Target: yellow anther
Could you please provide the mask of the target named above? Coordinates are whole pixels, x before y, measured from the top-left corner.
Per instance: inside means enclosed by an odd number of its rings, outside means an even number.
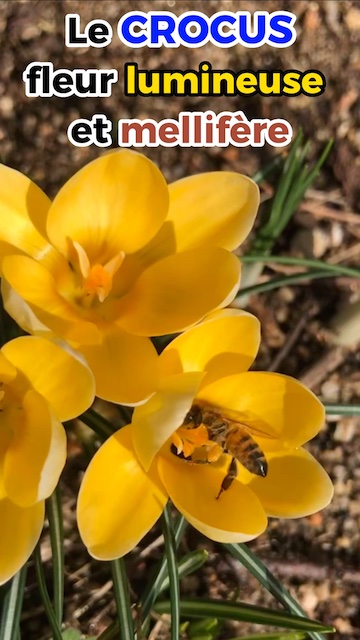
[[[99,264],[96,264],[92,267],[91,267],[89,275],[84,279],[83,285],[86,293],[91,294],[96,294],[100,302],[103,302],[109,293],[111,289],[112,285],[112,277],[108,274],[103,266]]]
[[[172,436],[173,445],[177,448],[177,454],[183,453],[185,457],[191,456],[195,449],[207,445],[214,445],[209,439],[207,430],[204,425],[200,425],[199,427],[195,428],[180,427]]]
[[[112,258],[105,264],[95,263],[92,267],[84,248],[76,241],[70,241],[76,253],[79,269],[83,279],[82,286],[86,295],[97,295],[100,302],[104,301],[111,291],[113,278],[120,267],[125,257],[125,253],[122,251]]]
[[[174,445],[177,450],[177,454],[179,455],[182,453],[183,449],[183,442],[177,432],[174,432],[172,436],[172,441]]]
[[[213,443],[211,447],[210,446],[207,452],[207,458],[208,462],[215,462],[220,458],[223,453],[223,450],[221,446]]]

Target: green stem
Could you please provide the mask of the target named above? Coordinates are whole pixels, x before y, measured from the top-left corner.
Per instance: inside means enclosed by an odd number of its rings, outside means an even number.
[[[300,616],[307,616],[298,603],[291,595],[282,584],[267,568],[261,561],[249,548],[246,544],[241,544],[229,543],[222,546],[251,573],[270,594],[290,612]],[[323,637],[318,633],[311,633],[312,640],[323,640]]]
[[[333,415],[356,416],[360,416],[360,405],[340,404],[331,404],[323,402],[327,415]]]
[[[180,603],[181,615],[185,617],[213,617],[219,619],[244,621],[258,624],[279,626],[296,630],[307,631],[320,630],[318,631],[331,633],[335,631],[333,627],[327,626],[317,621],[280,611],[269,609],[240,602],[238,603],[227,603],[220,600],[210,600],[201,599],[197,600],[184,600]],[[162,614],[168,614],[171,610],[171,602],[166,601],[156,603],[154,608],[157,613]]]
[[[55,616],[47,589],[46,584],[41,558],[40,545],[40,541],[35,549],[34,554],[35,567],[37,579],[39,590],[41,597],[52,632],[53,636],[53,640],[62,640],[62,635]]]
[[[334,272],[329,272],[322,270],[317,270],[315,271],[310,271],[303,273],[292,274],[292,275],[275,278],[270,281],[250,286],[240,289],[235,299],[248,295],[256,294],[265,292],[286,286],[292,285],[309,280],[327,278],[335,276]]]
[[[26,564],[15,576],[12,581],[5,596],[2,609],[0,633],[0,640],[17,640],[19,636],[19,629],[26,578],[27,568]]]
[[[59,628],[61,628],[63,617],[64,591],[64,545],[63,524],[61,502],[61,497],[59,487],[57,487],[54,493],[46,501],[46,511],[49,523],[50,537],[52,553],[53,573],[54,605],[55,616]]]
[[[100,436],[102,440],[106,440],[109,437],[114,433],[114,429],[109,421],[108,421],[100,415],[93,409],[88,409],[85,413],[81,415],[79,419],[87,426],[91,428],[96,434]]]
[[[112,573],[118,620],[119,627],[122,640],[134,640],[134,629],[132,615],[130,598],[127,575],[123,558],[120,558],[111,562]]]
[[[283,256],[255,255],[241,256],[241,261],[244,263],[254,263],[259,262],[289,265],[313,268],[334,273],[335,274],[360,278],[360,269],[338,265],[334,265],[318,260]]]
[[[143,632],[148,623],[148,619],[150,612],[157,597],[161,590],[162,585],[167,576],[168,572],[166,556],[164,556],[160,562],[154,576],[145,589],[139,603],[139,609],[144,619],[141,628]],[[179,516],[174,526],[174,534],[176,547],[178,547],[182,539],[187,523],[183,516]],[[118,638],[118,625],[117,621],[113,621],[102,633],[97,640],[113,640]]]
[[[169,502],[165,507],[162,517],[162,525],[165,547],[165,553],[167,561],[169,578],[170,603],[171,623],[171,640],[179,640],[180,618],[180,591],[179,578],[176,555],[176,547],[171,514]]]

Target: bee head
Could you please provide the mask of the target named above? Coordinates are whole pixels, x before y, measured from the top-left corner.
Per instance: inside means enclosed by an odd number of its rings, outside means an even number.
[[[202,411],[200,406],[198,405],[193,405],[185,417],[184,422],[183,424],[187,424],[194,423],[195,426],[199,426],[201,424],[202,420]]]

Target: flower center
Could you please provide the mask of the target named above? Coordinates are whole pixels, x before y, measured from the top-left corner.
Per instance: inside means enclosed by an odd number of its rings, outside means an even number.
[[[91,265],[90,261],[83,247],[76,241],[70,241],[72,245],[78,265],[78,270],[80,278],[80,285],[79,290],[76,296],[78,302],[87,307],[91,305],[96,296],[100,303],[104,302],[111,291],[113,282],[113,277],[121,266],[125,257],[125,253],[121,251],[104,265],[97,263]]]
[[[221,446],[210,439],[209,438],[208,430],[204,424],[194,428],[183,426],[177,429],[177,430],[172,436],[173,445],[175,446],[177,455],[181,455],[186,458],[190,458],[191,457],[194,462],[213,462],[217,461],[224,451]]]

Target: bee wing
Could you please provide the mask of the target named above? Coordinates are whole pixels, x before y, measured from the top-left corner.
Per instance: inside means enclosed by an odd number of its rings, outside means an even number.
[[[252,436],[258,437],[266,439],[274,440],[275,436],[268,433],[252,426],[242,423],[238,422],[239,426],[248,433]]]

